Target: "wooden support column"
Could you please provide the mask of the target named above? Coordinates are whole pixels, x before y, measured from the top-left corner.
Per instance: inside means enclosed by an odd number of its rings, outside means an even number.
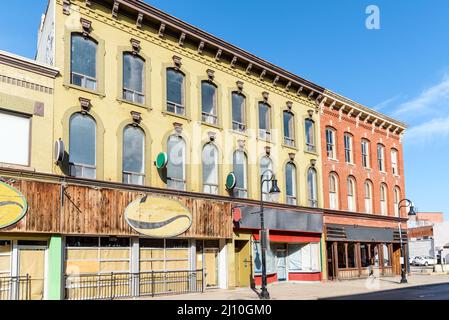
[[[361,254],[361,245],[362,244],[358,243],[356,245],[357,266],[359,271],[359,278],[360,278],[362,273]]]

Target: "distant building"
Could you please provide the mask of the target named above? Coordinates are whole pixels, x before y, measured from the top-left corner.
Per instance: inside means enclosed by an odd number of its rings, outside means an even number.
[[[444,213],[440,212],[418,212],[416,216],[415,217],[411,217],[408,223],[409,228],[412,228],[416,227],[433,225],[435,224],[444,222]]]

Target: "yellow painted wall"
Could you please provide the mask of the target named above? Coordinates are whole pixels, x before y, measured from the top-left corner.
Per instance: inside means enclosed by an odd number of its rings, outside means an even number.
[[[180,47],[176,39],[160,39],[156,33],[145,26],[140,30],[135,27],[135,21],[127,18],[119,14],[118,19],[113,19],[110,10],[93,3],[91,8],[86,8],[83,1],[72,1],[71,15],[63,15],[62,0],[56,0],[56,65],[63,75],[56,80],[55,101],[55,138],[63,137],[68,128],[63,124],[66,111],[75,107],[80,110],[79,96],[91,99],[92,111],[101,121],[104,127],[104,146],[98,146],[104,150],[104,181],[119,181],[120,173],[117,163],[119,158],[118,129],[124,120],[131,122],[131,111],[141,112],[144,126],[148,128],[152,140],[151,151],[151,159],[146,159],[146,165],[151,167],[151,176],[145,184],[156,187],[165,187],[153,163],[158,153],[165,150],[166,140],[173,127],[174,122],[182,123],[187,140],[187,156],[192,160],[187,169],[187,190],[198,192],[202,191],[202,180],[200,168],[202,147],[208,139],[208,132],[215,132],[217,136],[216,143],[220,150],[220,159],[223,163],[220,180],[220,194],[227,195],[224,186],[226,176],[232,169],[232,154],[237,146],[237,140],[244,139],[249,158],[249,190],[251,198],[259,199],[259,160],[264,154],[266,145],[271,146],[271,154],[281,190],[285,191],[284,168],[291,152],[296,153],[296,162],[299,185],[298,192],[300,205],[307,205],[306,173],[312,158],[317,160],[319,204],[322,205],[320,155],[305,152],[304,123],[308,109],[314,109],[314,105],[304,97],[299,97],[256,77],[247,75],[244,70],[232,69],[228,63],[215,61],[214,57],[198,54],[196,48]],[[81,16],[92,21],[92,33],[105,42],[105,52],[104,61],[105,69],[104,96],[80,90],[64,84],[70,54],[66,51],[69,31],[81,30],[80,20]],[[118,49],[125,47],[131,49],[130,41],[131,37],[141,41],[141,53],[150,58],[151,73],[146,75],[146,81],[150,81],[151,91],[147,96],[151,110],[131,104],[121,102],[117,99],[121,94],[118,78],[118,62],[122,59]],[[166,67],[173,66],[172,55],[176,55],[182,58],[182,69],[187,75],[189,85],[186,89],[190,116],[189,120],[165,114],[165,87],[162,80]],[[200,91],[201,80],[207,79],[206,69],[215,70],[215,82],[219,87],[219,100],[222,128],[218,128],[201,124]],[[248,136],[227,132],[231,125],[231,91],[236,90],[237,80],[244,81],[244,89],[250,114],[248,126],[252,134]],[[257,115],[257,102],[262,100],[262,91],[270,92],[269,101],[274,110],[272,117],[274,137],[274,143],[266,143],[257,139],[258,120]],[[296,120],[295,127],[298,149],[283,147],[282,111],[286,109],[286,101],[293,101],[293,110]],[[317,150],[321,150],[319,135],[319,114],[315,112]],[[54,166],[55,173],[60,173],[59,168]],[[285,193],[280,201],[285,202]]]
[[[48,92],[33,89],[31,86],[39,85],[52,89],[54,82],[53,78],[4,64],[0,64],[0,75],[3,79],[0,83],[0,109],[23,113],[31,116],[31,134],[30,167],[26,168],[12,165],[2,164],[0,162],[0,167],[5,167],[18,168],[28,170],[34,170],[47,173],[52,173],[53,153],[53,94]],[[44,116],[33,115],[35,102],[40,102],[44,103]],[[4,79],[7,77],[14,80],[8,81]],[[24,82],[29,83],[28,87]]]

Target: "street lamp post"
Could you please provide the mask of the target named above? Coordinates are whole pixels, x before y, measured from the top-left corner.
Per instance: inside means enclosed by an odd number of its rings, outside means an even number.
[[[264,208],[263,191],[263,187],[264,183],[272,181],[272,185],[269,193],[271,196],[273,201],[276,201],[280,194],[280,189],[278,188],[277,181],[274,174],[273,174],[272,170],[269,169],[262,173],[261,178],[261,185],[260,189],[261,197],[260,209],[261,225],[261,236],[260,241],[261,245],[262,265],[262,284],[261,288],[260,299],[265,300],[271,299],[267,288],[266,260],[267,238],[267,232],[265,228],[264,217]],[[270,174],[270,178],[263,179],[268,172]]]
[[[402,231],[401,220],[399,223],[400,240],[400,244],[401,248],[400,247],[401,259],[401,279],[400,283],[403,284],[407,283],[406,273],[405,266],[406,266],[404,254],[404,249],[402,235]],[[412,201],[411,201],[407,199],[402,199],[398,204],[398,209],[399,215],[400,217],[401,208],[405,208],[410,207],[409,211],[408,216],[414,216],[416,215],[415,208]],[[407,204],[402,204],[404,202]]]

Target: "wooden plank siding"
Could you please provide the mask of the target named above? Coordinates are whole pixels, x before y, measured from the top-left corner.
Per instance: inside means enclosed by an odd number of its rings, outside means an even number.
[[[231,239],[233,230],[232,213],[232,205],[230,201],[218,201],[184,196],[168,195],[155,192],[143,192],[109,188],[98,188],[75,184],[69,184],[65,186],[65,195],[61,207],[61,184],[46,182],[14,179],[13,186],[23,193],[28,202],[29,208],[24,218],[17,224],[1,231],[12,233],[55,233],[67,235],[126,236],[139,236],[127,223],[124,216],[125,209],[131,202],[145,195],[163,197],[167,197],[181,202],[191,211],[193,218],[191,228],[179,237],[190,238],[220,238]]]

